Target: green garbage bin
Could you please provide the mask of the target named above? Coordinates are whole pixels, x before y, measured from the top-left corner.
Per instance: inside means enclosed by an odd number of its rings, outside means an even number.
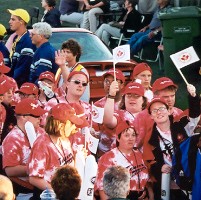
[[[164,50],[164,67],[165,75],[173,79],[177,83],[181,76],[179,75],[177,70],[170,58],[170,55],[186,48],[193,46],[198,54],[198,56],[201,55],[200,50],[201,52],[201,8],[194,6],[190,6],[186,7],[174,7],[170,9],[163,13],[159,13],[159,17],[162,23],[162,30]],[[193,76],[192,75],[193,71],[196,71],[194,77],[199,76],[199,69],[193,66],[193,70],[191,69],[191,74],[189,74],[189,70],[184,69],[184,73],[188,81],[189,75]],[[183,73],[183,68],[182,71]]]
[[[201,59],[201,9],[195,6],[190,6],[186,7],[174,7],[170,9],[163,13],[159,13],[159,17],[162,23],[162,30],[164,50],[163,52],[164,58],[164,66],[163,64],[165,76],[171,78],[175,83],[179,85],[179,89],[177,95],[176,106],[182,109],[188,108],[188,101],[187,94],[186,85],[181,76],[178,72],[171,59],[170,60],[170,55],[177,52],[189,47],[193,46],[200,59]],[[200,76],[199,71],[201,64],[201,62],[197,62],[181,69],[182,72],[186,78],[189,83],[194,84],[199,94],[201,91],[201,74]]]

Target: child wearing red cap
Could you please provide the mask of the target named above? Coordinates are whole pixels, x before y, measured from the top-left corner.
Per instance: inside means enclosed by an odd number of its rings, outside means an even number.
[[[32,123],[35,130],[39,127],[40,121],[40,116],[46,112],[38,105],[37,100],[29,99],[24,99],[15,106],[15,112],[17,120],[17,124],[9,133],[4,140],[2,145],[3,159],[3,167],[8,177],[9,176],[13,183],[15,194],[18,195],[19,193],[28,194],[33,192],[33,186],[29,183],[28,178],[27,166],[31,150],[31,146],[25,126],[26,122],[28,121]]]
[[[149,177],[147,168],[143,161],[141,152],[137,149],[132,149],[136,141],[137,134],[132,124],[127,121],[123,121],[117,125],[116,132],[117,147],[111,150],[106,153],[99,159],[98,166],[98,172],[95,183],[95,191],[98,191],[101,199],[106,199],[103,189],[103,176],[106,169],[111,166],[116,166],[118,165],[129,169],[130,175],[131,175],[130,180],[130,193],[128,199],[134,200],[139,198],[140,199],[146,199],[147,192],[146,188]]]
[[[121,70],[116,69],[115,71],[113,69],[109,69],[103,76],[104,80],[104,88],[106,95],[106,96],[95,102],[94,105],[98,107],[104,108],[109,93],[110,87],[111,86],[117,83],[119,88],[115,96],[114,103],[114,111],[119,110],[119,104],[121,100],[122,95],[121,93],[124,87],[125,82],[125,78],[124,75]],[[115,139],[115,137],[113,133],[114,130],[106,127],[104,124],[98,124],[94,122],[93,123],[93,127],[98,134],[99,138],[99,142],[97,156],[99,157],[103,154],[111,149],[111,146]],[[115,72],[116,79],[116,81],[114,81],[114,74]]]
[[[136,130],[139,134],[141,127],[136,125],[136,118],[139,113],[146,108],[147,100],[147,99],[144,95],[144,89],[141,84],[131,82],[133,83],[128,83],[124,89],[122,99],[119,105],[120,110],[116,111],[114,111],[114,98],[113,98],[118,90],[118,84],[114,85],[114,87],[110,87],[110,90],[109,95],[106,101],[104,109],[104,116],[103,121],[105,126],[112,129],[116,127],[119,122],[127,120],[131,123],[135,124],[136,128]]]
[[[34,198],[37,199],[39,194],[44,190],[51,187],[50,183],[53,175],[55,171],[59,166],[68,165],[74,166],[74,155],[71,144],[69,138],[71,135],[77,132],[77,128],[83,125],[84,121],[76,115],[75,110],[69,105],[65,103],[60,103],[55,106],[49,111],[47,121],[45,127],[45,131],[48,133],[38,137],[33,146],[30,158],[29,167],[29,179],[30,183],[36,187],[36,191],[34,193]]]
[[[140,84],[141,83],[145,90],[145,94],[144,95],[148,100],[149,103],[153,97],[153,93],[151,87],[152,70],[150,66],[146,63],[140,63],[136,65],[133,70],[133,80],[134,82],[138,82],[138,80]]]

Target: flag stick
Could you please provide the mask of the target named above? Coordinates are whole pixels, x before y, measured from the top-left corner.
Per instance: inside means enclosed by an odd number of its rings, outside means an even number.
[[[186,84],[187,85],[189,85],[188,81],[186,79],[180,69],[176,67],[178,71],[182,77],[184,81]]]
[[[115,67],[116,62],[113,61],[113,65],[114,77],[114,81],[116,81],[116,75],[115,70],[116,72]]]

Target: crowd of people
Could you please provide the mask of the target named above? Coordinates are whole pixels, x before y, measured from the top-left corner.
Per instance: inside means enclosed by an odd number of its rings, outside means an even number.
[[[93,104],[98,107],[104,109],[103,122],[93,122],[93,107],[90,103],[90,78],[86,68],[79,63],[81,48],[78,42],[72,39],[63,42],[60,50],[56,50],[48,41],[52,33],[52,29],[47,20],[52,21],[51,14],[58,14],[53,0],[43,0],[42,4],[45,10],[42,22],[35,23],[31,31],[26,30],[30,17],[27,11],[23,9],[7,10],[11,16],[9,21],[10,29],[15,33],[7,40],[11,44],[9,49],[0,41],[0,158],[0,199],[8,200],[17,199],[21,200],[32,199],[36,200],[41,198],[45,191],[50,194],[54,191],[56,198],[62,200],[68,200],[77,199],[85,181],[80,173],[80,168],[76,169],[76,156],[81,152],[85,160],[90,154],[94,156],[98,165],[95,178],[89,181],[94,183],[93,192],[86,191],[91,198],[103,200],[109,199],[152,200],[160,200],[164,194],[161,186],[163,174],[169,174],[170,180],[166,182],[170,189],[170,200],[184,199],[201,200],[200,188],[201,182],[200,174],[201,170],[201,140],[199,128],[200,116],[200,98],[192,84],[187,85],[189,108],[186,112],[175,106],[176,94],[178,87],[169,77],[160,77],[152,82],[153,71],[147,63],[138,63],[133,69],[131,82],[127,83],[123,71],[112,68],[103,74],[103,87],[106,95]],[[84,0],[86,10],[83,16],[83,26],[90,27],[91,31],[104,35],[107,43],[111,34],[105,34],[110,29],[121,31],[134,15],[141,21],[140,13],[135,9],[136,2],[130,0],[125,0],[125,6],[127,10],[119,19],[120,29],[104,23],[96,32],[95,20],[95,13],[103,12],[108,1],[90,1]],[[147,31],[134,34],[131,38],[132,42],[137,35],[142,34],[150,39],[149,34],[153,35],[156,30],[160,32],[160,24],[156,24],[158,8],[153,17],[147,12],[149,24]],[[72,9],[78,4],[73,1],[66,1],[71,7],[67,13],[61,13],[61,17],[76,20],[80,24],[80,14]],[[99,140],[96,154],[91,151],[87,144],[89,132]],[[157,0],[160,9],[169,6],[169,0]],[[2,41],[6,30],[4,26],[0,24],[0,39]],[[183,167],[184,154],[188,155],[185,162],[190,163],[187,170]],[[189,181],[190,185],[188,189],[182,184],[182,180]],[[182,150],[187,146],[191,146],[183,154]],[[189,145],[184,145],[190,139]],[[189,176],[186,171],[191,171]],[[135,30],[140,30],[138,26]]]

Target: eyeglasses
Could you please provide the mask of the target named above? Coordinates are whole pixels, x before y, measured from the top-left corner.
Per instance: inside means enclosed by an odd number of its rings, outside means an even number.
[[[129,99],[132,98],[136,99],[140,97],[140,95],[128,93],[127,95],[126,93],[126,97]]]
[[[70,80],[70,82],[74,82],[77,86],[78,85],[81,83],[83,87],[86,87],[88,83],[84,82],[82,82],[79,80]]]
[[[151,111],[152,116],[153,115],[155,115],[159,112],[157,111],[163,112],[167,110],[167,108],[165,107],[160,107],[157,109],[155,109]]]
[[[110,80],[106,79],[104,80],[105,84],[109,85],[115,80]],[[118,84],[121,84],[123,82],[121,80],[117,80]]]

